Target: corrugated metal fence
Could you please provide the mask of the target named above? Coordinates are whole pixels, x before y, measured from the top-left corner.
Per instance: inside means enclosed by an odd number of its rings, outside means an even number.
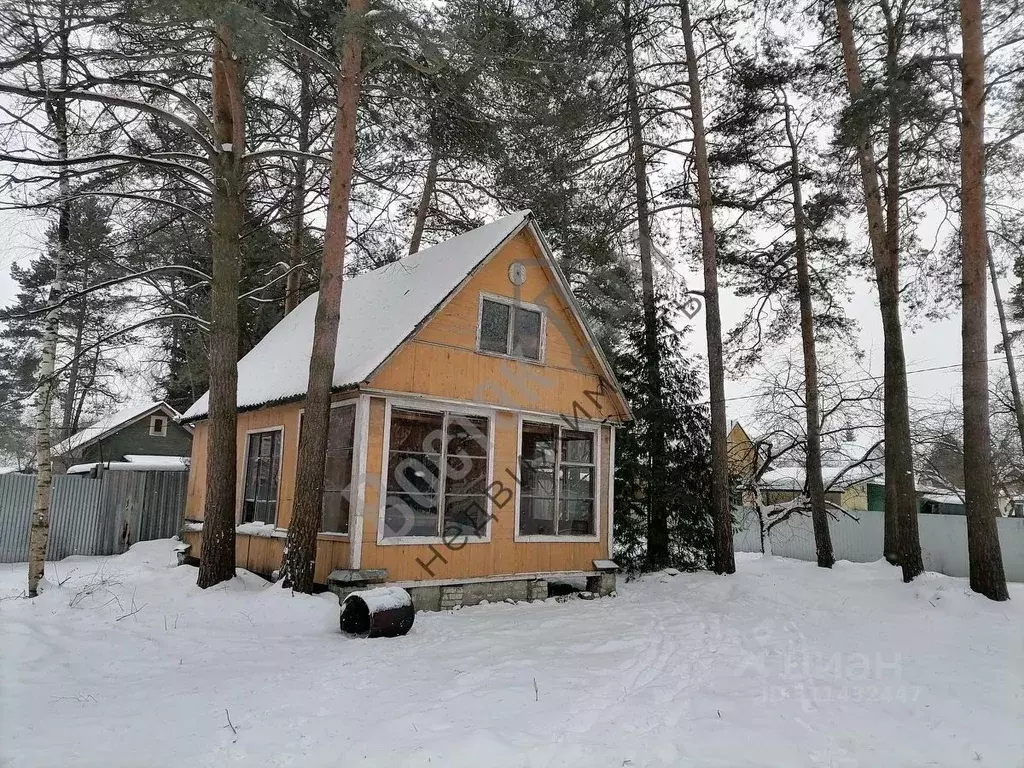
[[[71,555],[109,555],[124,552],[133,542],[170,537],[179,531],[183,515],[188,473],[176,471],[108,471],[96,479],[75,475],[57,475],[54,479],[47,560],[58,560]],[[0,562],[22,562],[28,559],[29,526],[34,503],[35,476],[23,474],[0,474]]]
[[[966,577],[969,573],[966,532],[966,517],[962,515],[919,514],[919,533],[925,569],[958,577]],[[828,520],[835,558],[857,562],[872,562],[881,558],[884,527],[884,513],[875,511],[854,511],[852,517],[842,516]],[[771,535],[772,550],[775,555],[811,561],[816,560],[812,521],[808,515],[795,515],[773,529]],[[1024,582],[1024,518],[996,518],[1006,578],[1010,581]],[[758,519],[753,509],[745,509],[740,512],[734,528],[734,546],[737,551],[761,552]]]

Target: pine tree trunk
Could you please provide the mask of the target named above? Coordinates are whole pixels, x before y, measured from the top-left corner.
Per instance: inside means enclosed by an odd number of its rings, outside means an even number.
[[[49,123],[54,133],[58,160],[63,164],[59,166],[59,190],[57,241],[54,277],[48,293],[47,305],[51,307],[46,314],[41,340],[41,356],[38,374],[39,386],[36,398],[35,429],[36,444],[35,461],[37,471],[34,504],[29,533],[28,597],[37,597],[39,584],[44,575],[49,533],[50,507],[53,476],[51,450],[52,407],[56,392],[57,379],[55,369],[59,329],[60,309],[55,306],[63,297],[65,274],[69,253],[71,217],[70,202],[70,179],[66,162],[69,156],[69,140],[67,104],[64,98],[58,97],[47,101],[46,107]],[[62,12],[58,22],[61,32],[59,39],[60,65],[59,88],[67,87],[69,70],[69,33],[67,17]]]
[[[824,485],[822,475],[820,428],[820,399],[812,295],[803,206],[798,144],[792,129],[790,107],[787,100],[784,104],[785,114],[785,127],[791,154],[790,172],[794,220],[795,248],[805,384],[807,451],[806,463],[807,483],[816,548],[817,564],[824,568],[831,568],[835,561],[828,523]]]
[[[996,502],[993,484],[989,416],[987,321],[987,238],[984,191],[984,112],[985,104],[984,49],[981,0],[961,0],[962,66],[961,176],[962,310],[964,441],[964,466],[970,587],[993,600],[1007,600],[1008,596],[996,521]]]
[[[203,589],[234,577],[235,540],[238,324],[238,284],[240,276],[240,239],[244,208],[242,160],[245,140],[239,63],[232,53],[231,28],[223,23],[217,29],[213,50],[212,98],[214,141],[217,151],[213,159],[215,186],[213,194],[212,248],[213,274],[211,296],[211,339],[209,359],[209,443],[206,468],[203,539],[197,585]]]
[[[889,239],[869,128],[863,127],[858,138],[857,153],[868,218],[868,234],[875,268],[884,338],[884,389],[886,502],[883,550],[886,559],[895,564],[899,562],[904,549],[917,553],[917,559],[911,558],[903,567],[904,580],[908,580],[921,571],[919,540],[916,535],[917,503],[914,485],[906,368],[899,308],[898,231]],[[851,103],[856,103],[863,89],[852,21],[846,0],[835,0],[845,72]],[[905,527],[911,527],[914,533],[906,535],[910,545],[903,544]],[[894,136],[890,132],[890,146]]]
[[[644,353],[646,366],[647,394],[650,405],[650,448],[651,486],[648,490],[647,551],[647,567],[652,570],[669,566],[668,503],[665,492],[666,440],[664,403],[660,346],[658,340],[656,295],[654,287],[653,246],[651,235],[651,217],[647,186],[647,175],[635,61],[633,19],[630,8],[630,0],[624,0],[623,15],[630,144],[632,151],[642,284],[642,296],[644,323]]]
[[[887,481],[887,499],[892,496],[895,510],[895,535],[904,581],[909,582],[924,571],[918,531],[918,506],[913,471],[910,431],[909,403],[901,327],[899,321],[899,293],[901,158],[902,114],[899,101],[901,96],[895,86],[900,76],[898,56],[903,34],[902,22],[894,19],[888,0],[880,2],[886,21],[886,74],[889,83],[885,202],[886,223],[885,240],[889,279],[885,310],[895,317],[891,322],[899,331],[898,346],[895,338],[885,355],[892,377],[886,372],[884,385],[890,389],[885,402],[893,401],[892,421],[886,417],[886,426],[892,425],[891,441],[886,441],[886,456],[893,445],[893,482]]]
[[[289,260],[289,273],[286,279],[284,313],[288,314],[299,304],[301,290],[301,271],[299,267],[303,260],[303,237],[305,230],[304,216],[306,203],[307,165],[306,158],[296,158],[292,194],[292,203]],[[308,60],[300,54],[298,62],[300,89],[299,98],[298,151],[308,153],[310,146],[310,124],[312,117],[313,102]]]
[[[311,593],[313,589],[317,537],[322,515],[322,497],[334,368],[342,293],[344,262],[356,140],[356,126],[361,70],[362,35],[359,27],[366,11],[366,0],[348,0],[343,60],[337,80],[338,115],[336,121],[323,258],[309,369],[309,378],[299,445],[295,497],[283,563],[283,585],[301,593]]]
[[[416,254],[420,249],[421,241],[436,183],[438,165],[440,157],[440,150],[436,142],[432,142],[430,156],[421,197],[418,205],[409,247],[409,254]]]
[[[711,185],[700,83],[688,0],[680,0],[681,22],[687,65],[694,152],[701,228],[702,254],[705,286],[704,293],[708,355],[711,427],[711,495],[714,526],[715,558],[714,570],[720,574],[735,572],[731,510],[729,501],[726,417],[724,383],[724,359],[718,285],[716,236],[713,222]]]
[[[1024,402],[1021,395],[1006,314],[999,287],[998,278],[992,253],[989,247],[987,251],[989,272],[1000,325],[1001,337],[1007,364],[1011,394],[1021,446],[1024,450]]]

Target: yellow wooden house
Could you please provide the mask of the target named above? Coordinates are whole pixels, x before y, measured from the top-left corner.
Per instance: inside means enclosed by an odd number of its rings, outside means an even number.
[[[321,530],[318,540],[315,580],[340,592],[363,584],[384,582],[408,587],[419,608],[436,608],[494,598],[546,596],[547,583],[556,578],[587,576],[593,589],[608,593],[614,586],[612,550],[615,429],[631,416],[624,396],[531,213],[517,213],[345,282],[341,305]],[[270,577],[280,566],[295,488],[297,452],[317,296],[311,295],[238,362],[238,461],[236,565]],[[184,536],[193,556],[201,556],[207,441],[207,396],[202,397],[182,417],[195,427]]]

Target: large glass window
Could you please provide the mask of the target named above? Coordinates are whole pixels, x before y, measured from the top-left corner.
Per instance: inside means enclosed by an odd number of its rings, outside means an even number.
[[[567,429],[554,424],[523,422],[520,470],[519,535],[574,536],[592,536],[595,532],[595,468],[594,433]]]
[[[542,316],[541,312],[512,303],[488,298],[483,298],[481,307],[479,336],[481,350],[533,360],[539,360],[541,356]]]
[[[325,468],[321,531],[332,533],[347,534],[349,530],[350,511],[353,498],[353,476],[355,409],[352,405],[331,408],[328,432],[328,443],[325,461]]]
[[[268,524],[276,524],[278,496],[278,484],[281,454],[282,430],[276,429],[248,434],[242,510],[242,523],[261,522]]]
[[[483,537],[486,531],[488,418],[394,408],[391,412],[383,537]]]

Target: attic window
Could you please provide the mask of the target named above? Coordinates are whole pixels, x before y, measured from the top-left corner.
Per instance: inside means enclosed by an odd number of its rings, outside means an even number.
[[[157,436],[162,437],[167,435],[167,417],[160,415],[153,415],[150,420],[150,427],[149,434],[152,436]]]
[[[542,358],[544,315],[541,308],[495,297],[481,297],[479,324],[479,351],[538,361]]]

